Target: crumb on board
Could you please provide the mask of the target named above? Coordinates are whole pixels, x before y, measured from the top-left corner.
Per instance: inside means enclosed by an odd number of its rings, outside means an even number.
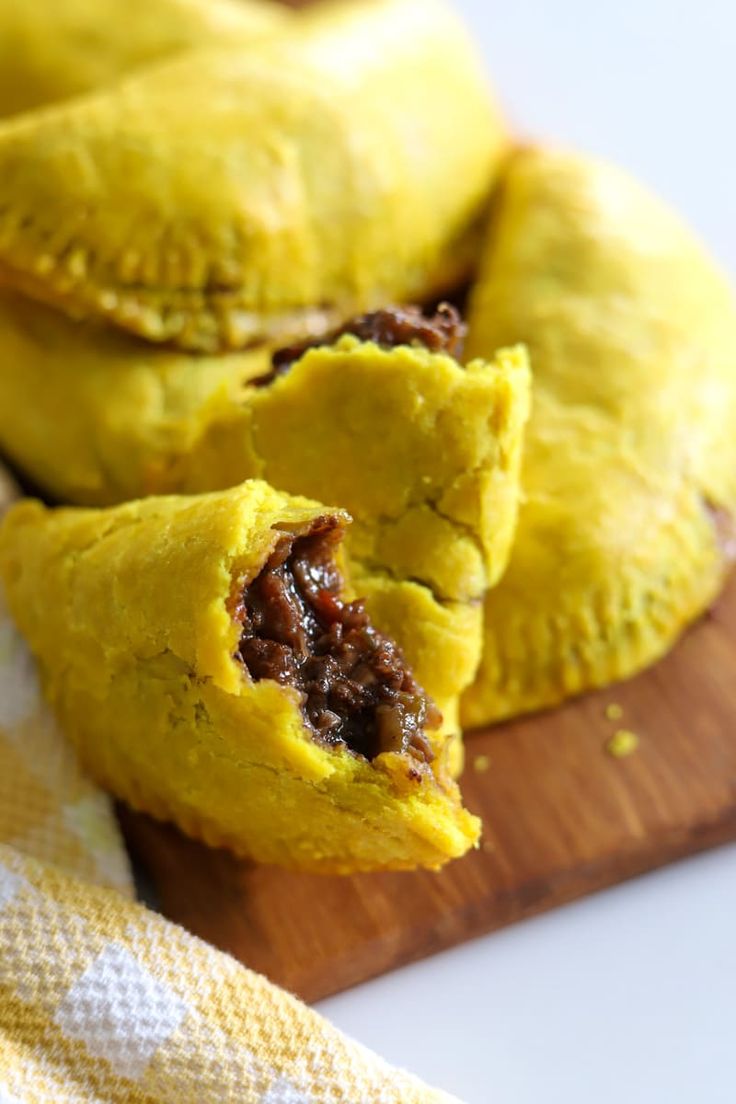
[[[639,736],[634,732],[624,729],[620,729],[606,742],[605,749],[608,754],[615,758],[624,758],[633,754],[637,749],[639,745]]]
[[[617,721],[623,717],[623,708],[619,703],[611,702],[606,706],[605,713],[606,720]]]
[[[486,773],[490,767],[490,758],[486,755],[477,755],[473,761],[473,768],[477,773]]]

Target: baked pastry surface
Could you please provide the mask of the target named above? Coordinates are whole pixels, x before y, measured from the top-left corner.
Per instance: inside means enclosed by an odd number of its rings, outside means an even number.
[[[679,634],[715,598],[736,549],[732,519],[736,510],[736,313],[729,283],[689,232],[666,207],[617,169],[581,156],[529,148],[513,156],[501,188],[482,270],[470,307],[469,353],[475,357],[508,342],[527,342],[533,370],[533,410],[526,440],[519,525],[509,567],[502,581],[486,598],[484,654],[478,678],[463,700],[463,722],[474,726],[559,702],[569,695],[627,676],[664,654]]]
[[[0,529],[0,566],[12,614],[40,664],[45,693],[91,775],[120,798],[208,842],[263,861],[323,872],[437,866],[467,850],[477,841],[479,822],[462,808],[457,788],[448,775],[437,713],[389,641],[369,625],[359,604],[350,606],[341,580],[339,542],[348,516],[308,500],[283,495],[257,480],[229,490],[204,496],[152,498],[108,510],[48,509],[28,499],[11,510]]]
[[[202,351],[240,348],[264,339],[285,340],[326,331],[363,309],[430,297],[468,275],[475,257],[477,231],[506,142],[505,131],[470,38],[450,6],[438,0],[369,0],[324,6],[314,16],[297,18],[298,29],[253,45],[191,52],[87,97],[28,114],[0,128],[0,282],[78,317],[99,318],[151,340]]]
[[[245,46],[286,26],[290,17],[288,9],[266,0],[0,0],[0,117],[15,114],[98,89],[139,68],[194,48],[237,41]]]
[[[529,369],[523,348],[502,351],[490,362],[478,360],[464,367],[447,352],[430,350],[416,342],[389,348],[346,334],[325,345],[308,349],[267,383],[272,360],[266,350],[203,358],[156,348],[93,324],[79,324],[21,296],[0,296],[0,444],[24,472],[55,497],[97,506],[149,494],[213,491],[247,478],[262,478],[282,490],[340,504],[355,518],[345,541],[353,578],[378,627],[398,640],[416,674],[443,712],[445,731],[459,734],[458,697],[471,681],[480,659],[482,602],[486,589],[498,581],[507,562],[516,522],[522,440],[529,407]]]

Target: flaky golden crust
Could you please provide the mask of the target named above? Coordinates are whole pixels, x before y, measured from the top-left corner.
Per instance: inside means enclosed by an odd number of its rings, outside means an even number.
[[[306,20],[297,33],[247,49],[201,51],[149,70],[98,95],[27,116],[0,129],[0,281],[79,317],[102,318],[149,339],[205,351],[243,347],[256,341],[324,331],[364,308],[433,294],[467,274],[475,245],[474,232],[506,143],[504,131],[471,42],[450,7],[438,0],[368,0],[361,4],[330,5],[321,16]]]
[[[233,588],[256,577],[284,532],[300,534],[331,513],[342,526],[347,518],[307,499],[290,498],[255,480],[225,492],[201,496],[153,498],[108,510],[48,509],[28,500],[12,509],[0,529],[0,568],[14,618],[39,661],[46,695],[92,776],[135,807],[177,823],[185,832],[259,860],[315,871],[339,871],[436,867],[465,851],[477,840],[479,823],[465,811],[440,755],[431,768],[404,754],[383,753],[370,763],[342,748],[327,748],[315,742],[304,724],[297,690],[270,680],[253,682],[235,655],[241,628],[230,611]]]
[[[708,606],[720,587],[735,546],[728,530],[736,507],[736,315],[731,288],[696,241],[666,208],[618,170],[577,155],[524,149],[513,158],[504,181],[482,271],[471,305],[469,347],[474,356],[508,341],[525,340],[530,348],[535,395],[522,474],[523,500],[515,546],[506,576],[486,598],[484,655],[478,679],[463,701],[464,723],[475,725],[558,702],[569,695],[629,675],[666,652],[684,626]]]

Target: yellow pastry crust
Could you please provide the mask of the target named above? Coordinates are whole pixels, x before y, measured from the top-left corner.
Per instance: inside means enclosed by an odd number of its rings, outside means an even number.
[[[556,703],[570,695],[627,676],[659,657],[717,594],[734,551],[732,519],[736,506],[736,317],[732,289],[702,248],[672,213],[619,170],[588,158],[556,151],[527,149],[514,155],[504,179],[470,313],[469,353],[476,356],[505,342],[526,341],[533,369],[534,400],[522,472],[523,497],[515,546],[503,581],[486,597],[484,658],[476,681],[463,699],[464,724],[475,725]]]
[[[240,41],[244,47],[264,35],[275,33],[290,21],[290,12],[283,6],[263,0],[0,0],[0,116],[7,116],[95,90],[145,65],[204,45]]]
[[[353,580],[377,625],[399,642],[418,678],[443,711],[445,732],[459,735],[458,698],[472,680],[480,659],[482,598],[506,568],[516,523],[523,432],[529,409],[529,369],[524,349],[501,350],[493,362],[475,360],[463,368],[449,356],[406,345],[388,351],[346,335],[334,345],[312,349],[269,387],[256,390],[234,418],[215,419],[200,442],[196,457],[188,456],[182,480],[188,490],[219,484],[248,463],[258,465],[254,472],[284,490],[337,502],[355,519],[345,541]],[[460,767],[460,744],[456,744],[455,771]]]
[[[204,351],[242,347],[260,340],[321,332],[366,308],[433,295],[468,273],[474,255],[477,226],[506,143],[505,133],[470,38],[450,6],[438,0],[370,0],[329,6],[292,32],[247,49],[201,51],[149,69],[99,94],[26,116],[0,129],[0,281],[77,316],[102,318],[151,340]]]
[[[197,356],[160,348],[103,325],[73,321],[57,311],[15,293],[0,291],[0,447],[16,466],[52,500],[88,506],[110,505],[151,494],[181,491],[183,458],[191,453],[195,464],[198,442],[214,419],[225,416],[241,401],[246,381],[269,370],[270,357],[267,349],[217,356]],[[221,487],[255,475],[252,468],[233,472]]]
[[[102,784],[135,807],[177,823],[185,832],[259,860],[323,872],[437,866],[467,850],[478,838],[479,822],[462,808],[456,786],[448,777],[441,754],[429,765],[401,752],[384,752],[370,762],[341,747],[329,748],[315,741],[305,725],[298,690],[267,678],[254,682],[236,655],[241,627],[232,609],[233,592],[256,578],[285,534],[303,534],[330,517],[341,526],[348,518],[306,499],[288,497],[256,480],[230,490],[201,496],[153,498],[107,510],[49,509],[29,499],[10,510],[0,530],[0,566],[12,614],[39,662],[46,694],[89,771]]]
[[[529,369],[524,349],[501,350],[492,362],[477,360],[463,369],[452,357],[410,345],[388,350],[350,336],[307,352],[280,378],[261,388],[249,382],[269,371],[270,357],[265,351],[201,358],[154,348],[99,326],[71,322],[55,311],[15,296],[0,296],[0,445],[22,470],[54,497],[98,506],[151,493],[212,491],[246,478],[260,477],[282,490],[340,504],[355,518],[346,541],[352,577],[378,627],[398,640],[418,678],[442,710],[446,733],[459,733],[458,696],[471,682],[480,659],[482,600],[486,589],[497,582],[506,566],[516,521],[523,433],[529,409]]]

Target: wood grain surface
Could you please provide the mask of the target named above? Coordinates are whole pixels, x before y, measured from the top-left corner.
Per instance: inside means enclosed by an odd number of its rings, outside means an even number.
[[[129,812],[121,813],[128,841],[156,889],[162,911],[192,931],[306,999],[315,1000],[416,959],[662,865],[674,859],[736,838],[736,582],[732,581],[719,603],[658,666],[626,684],[587,696],[556,710],[469,735],[463,788],[468,806],[482,817],[486,828],[481,849],[438,873],[364,875],[347,878],[299,875],[247,864],[184,839],[176,831]],[[640,737],[639,749],[628,758],[616,759],[605,751],[606,742],[620,728],[632,730]],[[607,719],[607,708],[613,701],[623,708],[621,720]]]

